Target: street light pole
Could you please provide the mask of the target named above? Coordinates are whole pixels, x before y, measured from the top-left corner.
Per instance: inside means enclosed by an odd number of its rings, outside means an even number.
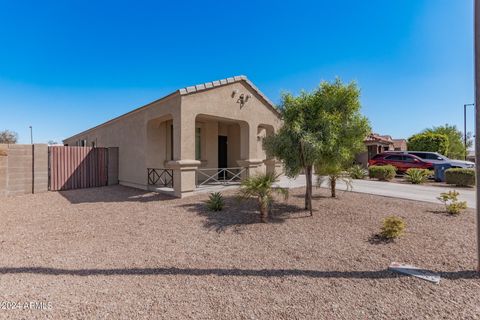
[[[30,130],[31,143],[33,146],[33,130],[32,126],[29,126]]]
[[[477,270],[480,271],[480,200],[480,135],[480,0],[475,0],[474,5],[474,72],[475,104],[475,130],[476,134],[475,141],[475,156],[476,164],[475,168],[476,172],[476,213],[477,235]]]
[[[466,123],[466,107],[468,106],[472,106],[476,105],[473,103],[469,103],[471,104],[464,104],[464,147],[465,149],[464,160],[467,160],[467,156],[468,152],[467,147],[467,140]]]

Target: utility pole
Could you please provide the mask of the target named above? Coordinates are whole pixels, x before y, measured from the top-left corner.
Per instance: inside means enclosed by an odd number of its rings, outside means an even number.
[[[30,130],[31,143],[33,146],[33,129],[31,125],[29,126]]]
[[[475,139],[476,183],[476,213],[477,235],[477,271],[480,271],[480,207],[479,203],[480,197],[480,135],[480,0],[475,0],[474,5],[474,63],[475,95],[475,130],[476,134]]]
[[[467,160],[467,156],[468,152],[467,147],[467,139],[466,122],[466,107],[468,106],[472,106],[476,105],[473,103],[469,103],[471,104],[464,104],[464,147],[465,149],[464,160]]]

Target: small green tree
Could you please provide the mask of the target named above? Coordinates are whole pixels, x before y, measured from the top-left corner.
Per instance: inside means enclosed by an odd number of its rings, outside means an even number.
[[[308,93],[304,91],[296,97],[289,93],[283,94],[280,108],[282,113],[283,125],[275,135],[267,136],[263,141],[263,146],[268,156],[277,158],[283,161],[286,176],[293,178],[297,177],[303,170],[306,176],[305,209],[310,211],[310,215],[312,215],[312,183],[313,167],[319,156],[320,150],[322,146],[322,137],[317,119],[313,97],[315,93]]]
[[[445,124],[446,125],[429,128],[423,131],[425,133],[441,134],[447,136],[448,140],[448,149],[445,154],[448,157],[454,159],[463,159],[466,153],[466,150],[471,147],[473,142],[470,133],[467,134],[467,149],[465,148],[464,141],[463,133],[454,125]]]
[[[422,133],[416,134],[410,137],[407,142],[408,149],[414,151],[424,151],[437,152],[444,155],[447,153],[448,148],[449,144],[448,137],[443,134],[431,133]]]
[[[345,85],[339,78],[332,83],[322,82],[319,87],[311,92],[302,91],[298,97],[288,93],[282,96],[281,110],[284,123],[281,129],[275,134],[264,139],[264,148],[268,155],[282,160],[287,176],[292,177],[298,176],[304,170],[306,177],[305,206],[312,216],[312,177],[314,168],[329,175],[338,175],[339,170],[344,170],[346,163],[351,164],[352,154],[363,148],[363,139],[367,135],[368,121],[360,115],[359,90],[355,82]]]
[[[360,93],[358,86],[353,82],[345,86],[338,78],[334,83],[322,83],[320,92],[316,96],[317,104],[322,111],[318,114],[323,118],[321,122],[326,122],[330,123],[329,131],[327,136],[329,140],[323,141],[323,147],[315,164],[316,173],[329,176],[331,192],[332,197],[336,196],[335,191],[337,180],[345,176],[345,171],[352,165],[355,155],[365,149],[364,140],[371,130],[368,120],[361,114]]]

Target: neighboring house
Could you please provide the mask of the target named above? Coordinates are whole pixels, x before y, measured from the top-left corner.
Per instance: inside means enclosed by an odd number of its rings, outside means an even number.
[[[158,100],[64,140],[64,145],[77,146],[119,147],[119,183],[125,185],[145,189],[151,189],[149,175],[154,167],[157,175],[167,174],[173,176],[173,192],[175,196],[181,197],[195,191],[197,183],[204,177],[217,173],[216,168],[247,168],[249,173],[266,172],[274,171],[279,162],[267,158],[262,146],[262,138],[275,132],[281,125],[280,114],[271,101],[263,94],[244,75],[229,78],[180,89]],[[234,175],[240,169],[232,169],[230,175]]]
[[[393,139],[394,150],[397,151],[407,151],[407,140],[405,139]]]
[[[392,137],[388,135],[380,135],[375,133],[371,133],[365,138],[364,142],[366,147],[366,151],[361,153],[356,156],[355,162],[364,166],[367,167],[368,161],[374,157],[377,154],[388,151],[407,151],[407,144],[405,139],[392,139]]]

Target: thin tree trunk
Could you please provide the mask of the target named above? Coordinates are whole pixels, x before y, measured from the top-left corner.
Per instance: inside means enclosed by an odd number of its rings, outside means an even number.
[[[335,198],[336,196],[336,177],[331,176],[330,179],[331,195],[331,197]]]
[[[268,217],[269,209],[268,204],[265,204],[265,202],[260,200],[260,214],[261,222],[264,223],[268,222]]]
[[[310,211],[310,216],[313,216],[312,203],[312,166],[307,166],[305,167],[306,181],[306,185],[305,204],[305,209]]]

